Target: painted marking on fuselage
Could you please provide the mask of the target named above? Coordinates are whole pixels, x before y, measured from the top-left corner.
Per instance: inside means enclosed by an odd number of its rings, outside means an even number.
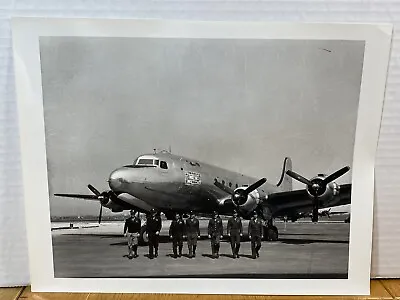
[[[200,185],[201,183],[201,174],[196,172],[190,171],[186,171],[185,174],[185,185]]]

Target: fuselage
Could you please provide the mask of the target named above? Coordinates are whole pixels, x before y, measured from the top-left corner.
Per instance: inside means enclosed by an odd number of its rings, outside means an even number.
[[[117,169],[112,172],[109,179],[110,188],[117,194],[126,193],[131,195],[139,199],[149,205],[164,211],[174,211],[176,212],[193,210],[199,212],[210,212],[213,210],[221,210],[220,200],[231,196],[213,184],[216,180],[233,190],[251,185],[258,180],[258,179],[195,160],[165,152],[152,154],[145,154],[140,156],[131,164]],[[270,194],[284,191],[279,187],[267,182],[255,191],[259,199],[264,199]]]

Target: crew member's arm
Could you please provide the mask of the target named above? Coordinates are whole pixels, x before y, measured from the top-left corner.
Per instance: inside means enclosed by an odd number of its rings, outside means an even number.
[[[243,232],[243,228],[241,219],[239,219],[239,232],[242,237]]]
[[[185,223],[186,222],[182,222],[182,232],[183,236],[186,236],[186,230],[187,232],[186,227],[187,227]]]
[[[126,233],[128,225],[128,220],[125,221],[124,230],[124,235]]]
[[[211,236],[212,222],[214,220],[210,219],[208,226],[208,236]]]
[[[230,235],[230,230],[232,225],[232,221],[231,217],[228,221],[227,228],[227,235]]]
[[[199,222],[200,221],[196,220],[197,233],[198,237],[200,237],[200,233]]]
[[[174,225],[174,221],[172,221],[170,225],[169,232],[169,236],[172,237],[172,234]]]
[[[249,222],[248,229],[248,233],[250,239],[251,237],[252,223],[251,219]]]
[[[159,235],[162,225],[161,218],[158,217],[157,220],[157,226],[156,230],[158,233]]]
[[[219,232],[221,237],[223,237],[223,225],[222,220],[220,220],[219,225]]]

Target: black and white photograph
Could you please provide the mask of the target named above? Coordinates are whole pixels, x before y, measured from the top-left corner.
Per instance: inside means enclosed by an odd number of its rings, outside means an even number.
[[[133,36],[121,35],[69,35],[64,33],[59,36],[50,34],[38,35],[37,44],[40,68],[40,82],[45,158],[47,231],[54,279],[257,279],[346,280],[350,278],[350,252],[354,245],[352,227],[362,230],[354,206],[355,161],[360,129],[362,84],[365,76],[367,42],[360,38],[267,38],[223,36],[218,38],[200,34],[192,37],[169,34]],[[372,217],[368,218],[373,197],[365,199],[364,223],[372,225]],[[38,216],[29,215],[30,223]],[[369,160],[357,163],[368,165]],[[369,225],[364,230],[368,235]]]
[[[364,51],[364,41],[295,40],[230,40],[154,38],[41,37],[40,46],[50,203],[52,223],[52,241],[55,277],[165,277],[312,278],[347,278],[349,241],[351,190],[351,169]]]

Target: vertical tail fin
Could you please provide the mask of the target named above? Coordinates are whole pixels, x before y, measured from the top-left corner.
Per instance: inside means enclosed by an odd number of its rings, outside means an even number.
[[[286,157],[284,160],[282,172],[281,177],[277,185],[278,186],[282,186],[282,189],[285,191],[291,191],[292,189],[292,178],[286,174],[287,169],[288,170],[292,170],[292,162],[290,158],[291,157]]]

